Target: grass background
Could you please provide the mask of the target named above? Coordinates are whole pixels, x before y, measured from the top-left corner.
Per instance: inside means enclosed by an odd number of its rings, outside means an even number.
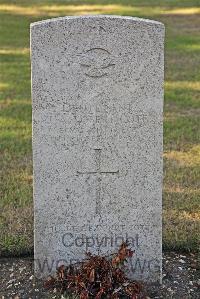
[[[165,249],[197,251],[199,246],[198,234],[200,230],[200,79],[199,67],[200,63],[200,0],[168,0],[164,1],[154,0],[122,0],[102,1],[98,0],[78,1],[27,0],[7,1],[0,0],[0,61],[1,65],[0,90],[0,204],[0,255],[15,255],[33,252],[33,214],[32,191],[31,122],[30,70],[29,47],[29,26],[31,22],[47,18],[68,15],[93,14],[115,14],[136,16],[158,20],[166,24],[165,79],[164,136],[164,179],[163,202],[163,244]]]

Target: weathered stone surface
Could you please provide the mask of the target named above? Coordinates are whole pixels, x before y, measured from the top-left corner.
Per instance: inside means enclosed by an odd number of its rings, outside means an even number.
[[[162,120],[163,98],[163,58],[164,26],[159,22],[129,17],[105,16],[87,16],[85,17],[67,17],[38,22],[31,24],[33,131],[34,189],[35,219],[35,263],[38,276],[47,274],[47,267],[41,268],[46,258],[52,272],[57,264],[67,263],[82,259],[86,250],[103,254],[115,251],[123,240],[127,239],[135,250],[135,255],[129,264],[130,275],[138,279],[160,280],[162,243],[161,235],[162,183]]]

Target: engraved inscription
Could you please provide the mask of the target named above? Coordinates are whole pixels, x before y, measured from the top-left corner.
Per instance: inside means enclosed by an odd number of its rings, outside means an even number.
[[[96,175],[96,209],[95,207],[96,214],[100,214],[101,210],[101,187],[102,175],[107,175],[111,174],[112,175],[119,174],[119,170],[115,171],[105,171],[101,170],[101,153],[102,149],[97,149],[96,147],[95,152],[95,156],[96,170],[94,171],[84,171],[86,172],[77,171],[78,174],[83,175],[87,174],[92,175]]]
[[[108,75],[108,74],[115,65],[113,58],[110,52],[107,50],[100,47],[96,47],[88,50],[82,55],[81,60],[81,65],[84,70],[85,75],[89,77],[98,78]]]

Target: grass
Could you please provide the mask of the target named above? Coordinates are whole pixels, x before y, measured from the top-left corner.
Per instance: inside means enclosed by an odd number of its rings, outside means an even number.
[[[114,14],[129,15],[155,19],[164,22],[166,26],[165,85],[164,130],[164,172],[163,211],[163,244],[166,249],[197,251],[199,246],[198,234],[200,227],[200,141],[200,78],[199,74],[200,52],[199,0],[168,0],[164,1],[154,0],[128,0],[98,1],[94,0],[82,1],[25,0],[11,1],[0,0],[0,58],[1,66],[0,89],[0,172],[1,181],[0,192],[1,199],[0,204],[0,254],[4,255],[29,253],[33,251],[33,218],[32,195],[31,124],[30,66],[29,51],[29,24],[38,20],[65,15],[93,14]]]

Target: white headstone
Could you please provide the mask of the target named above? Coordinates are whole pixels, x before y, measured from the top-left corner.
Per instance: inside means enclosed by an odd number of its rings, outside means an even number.
[[[107,16],[85,16],[83,17],[66,17],[37,22],[31,25],[33,125],[34,198],[35,220],[35,264],[37,276],[43,276],[52,273],[59,264],[73,263],[84,258],[86,251],[102,254],[114,253],[122,242],[127,240],[136,253],[129,263],[129,275],[137,279],[156,281],[160,279],[161,269],[162,240],[161,236],[162,228],[161,214],[162,204],[162,134],[163,86],[163,60],[164,26],[159,22],[129,17]]]

